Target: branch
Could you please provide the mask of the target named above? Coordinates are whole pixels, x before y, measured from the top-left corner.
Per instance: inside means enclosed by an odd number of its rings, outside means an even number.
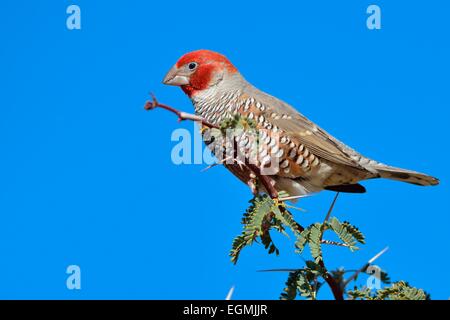
[[[331,274],[327,271],[323,276],[323,277],[327,283],[331,290],[336,301],[337,300],[344,300],[343,294],[344,295],[343,289],[339,283],[333,278]],[[320,262],[319,260],[319,265],[326,270],[326,269],[322,259]]]
[[[201,117],[196,115],[183,112],[164,104],[159,103],[153,93],[150,93],[152,99],[151,101],[147,101],[144,107],[145,110],[149,111],[159,107],[160,108],[167,110],[177,115],[178,117],[178,121],[188,120],[200,122],[201,124],[210,128],[214,128],[219,129],[220,127],[207,121]]]
[[[339,283],[336,280],[328,271],[326,271],[325,275],[323,277],[329,286],[332,291],[335,300],[344,300],[344,287]],[[329,218],[334,208],[334,206],[336,202],[339,195],[339,191],[335,196],[331,204],[327,214],[325,218],[325,223]],[[328,270],[326,268],[322,258],[318,263],[324,270]],[[323,241],[321,238],[321,242]]]

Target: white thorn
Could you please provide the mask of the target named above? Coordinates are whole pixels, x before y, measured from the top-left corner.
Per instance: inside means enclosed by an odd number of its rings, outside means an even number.
[[[381,251],[368,261],[368,264],[371,264],[382,255],[387,251],[388,251],[389,247],[384,248],[382,251]]]
[[[296,196],[281,197],[277,200],[282,201],[284,201],[296,199],[301,198],[307,197],[310,195],[298,195]]]
[[[232,296],[234,292],[235,286],[232,286],[229,291],[225,299],[226,300],[231,300]]]

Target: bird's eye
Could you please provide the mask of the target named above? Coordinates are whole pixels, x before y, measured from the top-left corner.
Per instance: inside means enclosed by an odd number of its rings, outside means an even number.
[[[192,62],[188,64],[188,69],[190,70],[194,70],[197,66],[198,64],[196,62]]]

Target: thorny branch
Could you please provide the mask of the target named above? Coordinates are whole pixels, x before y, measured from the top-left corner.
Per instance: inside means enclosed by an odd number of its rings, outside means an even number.
[[[336,280],[327,270],[324,263],[323,258],[319,261],[319,265],[325,270],[325,275],[324,273],[323,277],[329,286],[332,292],[335,299],[336,300],[344,300],[344,287],[339,283]],[[336,194],[332,202],[325,218],[325,221],[328,221],[338,197],[339,193],[336,193]],[[323,238],[319,240],[323,241]]]
[[[178,117],[178,121],[188,120],[200,122],[203,125],[210,128],[214,128],[219,129],[219,126],[213,124],[208,122],[201,117],[199,116],[183,112],[164,104],[159,103],[154,94],[150,93],[152,100],[145,103],[144,109],[148,111],[152,110],[159,107],[160,108],[167,110],[177,115]]]

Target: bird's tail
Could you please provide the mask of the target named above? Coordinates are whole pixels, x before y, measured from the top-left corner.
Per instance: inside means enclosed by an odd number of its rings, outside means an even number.
[[[383,165],[378,165],[374,167],[383,179],[384,178],[401,181],[417,185],[424,186],[429,186],[438,185],[439,181],[437,178],[421,173],[409,170],[394,167]]]

